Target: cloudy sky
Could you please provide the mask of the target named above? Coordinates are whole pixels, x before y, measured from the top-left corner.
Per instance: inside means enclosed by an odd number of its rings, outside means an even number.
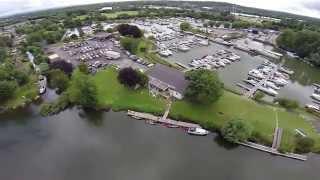
[[[316,17],[320,18],[320,0],[214,0],[216,1],[220,1],[233,3],[246,6],[275,10],[288,12],[302,15]],[[124,0],[0,0],[0,16],[4,16],[18,13],[31,11],[51,8],[83,4],[97,3],[101,2],[120,1]]]

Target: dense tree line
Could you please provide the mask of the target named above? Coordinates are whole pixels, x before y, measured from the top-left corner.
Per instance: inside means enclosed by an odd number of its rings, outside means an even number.
[[[318,66],[320,66],[320,33],[315,31],[306,30],[296,31],[289,29],[287,29],[281,34],[277,40],[278,45],[283,49],[297,53],[297,55],[309,61]]]

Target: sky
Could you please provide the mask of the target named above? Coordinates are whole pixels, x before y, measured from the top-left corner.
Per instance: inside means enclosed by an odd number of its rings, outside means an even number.
[[[226,2],[233,3],[246,6],[259,8],[273,10],[282,11],[301,15],[315,17],[320,18],[320,0],[215,0],[213,1]],[[123,0],[0,0],[0,17],[14,14],[19,13],[52,8],[68,6],[75,5],[106,2],[117,1],[125,1]]]

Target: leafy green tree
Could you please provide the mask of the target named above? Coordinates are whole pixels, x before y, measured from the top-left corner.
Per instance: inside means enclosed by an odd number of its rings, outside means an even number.
[[[137,53],[140,41],[137,39],[126,37],[122,38],[121,37],[120,43],[123,48],[134,54],[136,54]]]
[[[54,88],[58,88],[58,92],[60,93],[67,89],[67,88],[69,84],[69,79],[68,75],[67,75],[62,71],[58,69],[52,69],[54,70],[50,70],[50,72],[48,74],[49,83],[50,87]]]
[[[252,133],[252,128],[249,124],[242,120],[236,119],[235,120],[231,120],[226,122],[221,131],[223,138],[227,140],[228,142],[235,143],[243,142],[247,140],[251,137]]]
[[[287,109],[295,109],[299,107],[299,103],[297,101],[284,98],[278,98],[273,101],[280,103],[279,104],[279,105]]]
[[[0,46],[0,63],[5,61],[5,60],[7,57],[7,49],[5,48],[1,48]]]
[[[191,29],[191,25],[187,22],[182,22],[180,25],[180,30],[185,31],[187,31]]]
[[[84,63],[80,63],[78,66],[79,71],[85,74],[89,74],[89,70],[88,66]]]
[[[11,97],[14,93],[17,87],[17,83],[14,81],[8,81],[4,80],[6,81],[0,81],[0,100],[6,100]]]
[[[95,108],[97,104],[98,100],[97,99],[97,88],[93,81],[90,79],[88,75],[81,73],[83,72],[78,71],[73,74],[70,88],[68,88],[69,97],[71,102],[75,104],[79,105],[85,108]]]
[[[125,68],[121,69],[118,75],[118,79],[120,83],[128,87],[133,88],[137,86],[138,85],[142,86],[146,86],[146,85],[148,81],[148,77],[144,74],[141,73],[136,70],[135,70],[130,67],[129,68]]]
[[[143,36],[143,32],[136,26],[127,24],[121,24],[117,26],[117,29],[119,33],[123,36],[127,36],[135,38],[141,38]]]
[[[296,144],[295,151],[298,153],[307,153],[311,151],[314,146],[315,142],[312,138],[308,137],[297,137],[296,140]]]
[[[191,101],[197,103],[205,104],[212,103],[216,101],[222,96],[223,92],[223,83],[220,81],[218,76],[216,72],[212,72],[208,70],[195,70],[191,71],[186,74],[186,78],[189,82],[189,84],[187,88],[185,93],[185,97]]]
[[[253,99],[256,101],[260,101],[264,98],[265,94],[260,91],[258,91],[254,94]]]

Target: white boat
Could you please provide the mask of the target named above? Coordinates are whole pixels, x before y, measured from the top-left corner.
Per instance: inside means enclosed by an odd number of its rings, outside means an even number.
[[[266,86],[271,88],[275,90],[279,90],[281,88],[279,87],[274,83],[270,81],[266,81],[266,85],[265,83]]]
[[[261,91],[266,93],[267,94],[272,95],[270,96],[274,96],[278,95],[278,91],[277,93],[274,89],[267,87],[262,86],[258,88],[260,89],[258,90],[262,90]]]
[[[203,40],[199,41],[200,46],[201,45],[208,46],[209,45],[209,41],[207,40]]]
[[[287,69],[283,67],[279,68],[279,71],[283,72],[287,74],[291,75],[295,72],[294,71]]]
[[[278,78],[274,78],[270,80],[275,83],[275,84],[279,86],[283,86],[288,84],[288,81],[284,80],[286,79]]]
[[[320,94],[315,94],[315,93],[311,95],[312,98],[318,101],[320,101]]]
[[[314,111],[320,112],[320,106],[310,104],[306,104],[306,108]]]
[[[39,93],[42,94],[44,94],[46,91],[46,87],[40,87],[39,89]]]
[[[250,73],[248,73],[249,75],[259,79],[264,79],[265,77],[259,70],[255,69],[252,70],[248,72]]]
[[[178,48],[179,50],[185,52],[190,50],[190,48],[188,46],[184,45],[180,45]]]
[[[204,136],[209,134],[209,131],[206,130],[201,128],[188,128],[187,133],[193,135],[195,135]]]
[[[257,83],[258,82],[253,79],[248,79],[243,81],[254,86],[257,84]]]

